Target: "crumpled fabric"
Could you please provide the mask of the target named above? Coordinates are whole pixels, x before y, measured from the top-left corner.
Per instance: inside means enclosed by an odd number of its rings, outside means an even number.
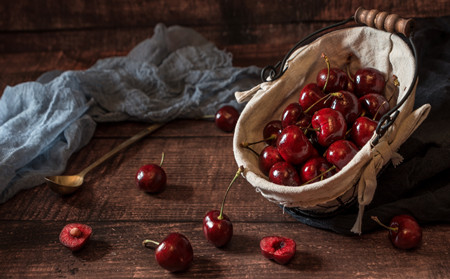
[[[167,27],[159,23],[155,28],[152,37],[143,41],[130,51],[127,56],[102,59],[85,71],[52,71],[44,74],[37,81],[24,83],[6,88],[0,100],[0,203],[4,203],[22,189],[28,189],[44,183],[44,177],[63,173],[70,156],[89,142],[92,137],[98,122],[110,122],[127,120],[149,122],[166,122],[178,118],[193,119],[213,114],[223,105],[231,105],[242,111],[243,106],[236,102],[233,95],[235,91],[248,89],[260,82],[260,69],[253,66],[241,68],[232,66],[232,55],[219,49],[201,35],[192,29],[179,26]]]

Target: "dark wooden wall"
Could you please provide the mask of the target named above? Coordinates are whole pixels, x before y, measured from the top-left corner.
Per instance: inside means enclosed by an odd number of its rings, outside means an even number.
[[[12,61],[10,69],[2,69],[0,80],[2,92],[5,85],[10,85],[24,80],[36,78],[37,72],[30,73],[30,66],[39,64],[39,70],[44,71],[57,68],[68,69],[82,69],[90,66],[99,58],[115,55],[124,55],[139,42],[152,35],[154,26],[159,23],[188,26],[196,29],[220,48],[232,52],[236,66],[252,65],[263,66],[276,62],[301,38],[315,30],[351,16],[359,6],[397,13],[404,17],[426,17],[450,15],[450,2],[446,0],[389,1],[381,0],[291,0],[280,1],[232,0],[215,1],[207,0],[170,0],[152,1],[108,0],[74,0],[70,1],[50,0],[0,0],[0,63]],[[20,72],[21,65],[25,65],[28,72]]]

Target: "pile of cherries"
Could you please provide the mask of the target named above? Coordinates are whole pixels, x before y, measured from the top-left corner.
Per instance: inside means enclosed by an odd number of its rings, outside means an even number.
[[[288,104],[283,111],[280,119],[273,120],[267,123],[262,132],[263,140],[250,143],[244,142],[241,146],[253,150],[259,157],[259,168],[274,183],[287,186],[297,186],[322,180],[333,175],[344,167],[355,155],[372,137],[380,119],[390,109],[389,102],[384,95],[386,82],[383,75],[379,70],[372,68],[359,68],[355,74],[351,74],[348,67],[346,71],[339,68],[332,68],[327,56],[322,54],[327,66],[318,72],[316,82],[307,84],[300,90],[298,102]],[[250,146],[257,143],[265,143],[263,150],[258,154]]]

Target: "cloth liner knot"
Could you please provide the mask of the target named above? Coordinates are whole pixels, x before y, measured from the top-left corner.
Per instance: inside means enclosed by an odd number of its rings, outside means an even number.
[[[385,164],[386,165],[391,159],[394,166],[396,166],[402,162],[403,157],[395,151],[400,147],[400,146],[420,125],[426,118],[431,108],[430,104],[426,104],[414,111],[399,124],[396,122],[385,137],[387,138],[382,138],[377,145],[373,147],[371,152],[372,158],[367,165],[361,175],[358,185],[358,200],[359,208],[357,218],[351,232],[361,234],[362,218],[364,213],[364,209],[366,205],[370,204],[374,196],[377,186],[377,175]],[[393,138],[390,144],[388,139],[389,137]],[[375,135],[370,139],[374,139]]]

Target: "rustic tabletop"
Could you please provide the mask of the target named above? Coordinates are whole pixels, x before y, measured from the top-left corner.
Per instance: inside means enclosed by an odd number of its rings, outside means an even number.
[[[18,194],[0,206],[0,278],[67,278],[156,278],[175,277],[198,278],[346,278],[449,278],[450,224],[432,224],[423,227],[423,242],[419,248],[411,251],[395,249],[390,242],[384,229],[364,235],[345,236],[308,226],[297,221],[257,193],[251,185],[242,178],[237,179],[227,198],[225,211],[234,224],[234,235],[230,243],[222,248],[216,248],[205,240],[202,229],[202,219],[209,210],[219,209],[225,190],[237,170],[232,148],[233,134],[218,130],[212,121],[179,119],[171,122],[119,153],[87,175],[83,187],[71,196],[61,196],[54,193],[44,184]],[[39,24],[31,19],[41,8],[37,5],[26,9],[21,0],[17,5],[10,5],[11,13],[17,15],[8,21],[0,21],[0,78],[1,92],[8,86],[35,79],[48,70],[86,69],[102,57],[126,54],[135,44],[151,35],[151,26],[167,17],[169,24],[189,22],[213,42],[233,53],[236,66],[256,65],[261,67],[279,60],[299,37],[328,24],[328,20],[338,20],[345,9],[332,1],[326,14],[310,13],[299,21],[298,15],[277,7],[286,14],[270,18],[276,23],[263,21],[270,9],[257,10],[252,22],[246,21],[251,1],[229,1],[230,6],[212,7],[209,1],[200,1],[198,13],[194,14],[191,9],[176,22],[174,11],[167,8],[157,10],[154,4],[126,5],[124,9],[114,8],[98,0],[95,15],[104,20],[103,25],[93,21],[91,13],[74,16],[82,5],[81,0],[73,7],[52,6],[43,0],[35,2],[60,12],[57,18],[44,17]],[[148,123],[121,122],[99,124],[91,141],[70,158],[65,174],[75,174],[125,140],[146,127]],[[161,240],[172,231],[182,233],[191,241],[194,252],[194,262],[186,272],[173,274],[159,267],[154,256],[154,249],[142,247],[143,239]],[[142,164],[159,163],[162,151],[165,155],[164,164],[168,179],[167,190],[158,194],[147,194],[137,189],[134,180],[136,172]],[[297,243],[296,256],[286,265],[281,265],[262,257],[259,247],[260,238],[269,235],[281,235],[294,239]],[[59,243],[58,236],[63,226],[71,222],[83,223],[92,227],[93,234],[86,247],[77,252],[71,252]],[[418,0],[415,7],[406,6],[406,16],[440,16],[450,12],[446,0],[430,5]],[[157,17],[144,25],[132,26],[131,18],[125,16],[121,26],[108,17],[108,12],[117,17],[132,12],[139,25],[149,18],[142,13],[147,8]],[[224,11],[220,18],[208,13],[217,9]],[[290,17],[297,18],[297,22],[287,22]],[[316,4],[306,4],[313,10]],[[186,9],[180,6],[177,11]]]

